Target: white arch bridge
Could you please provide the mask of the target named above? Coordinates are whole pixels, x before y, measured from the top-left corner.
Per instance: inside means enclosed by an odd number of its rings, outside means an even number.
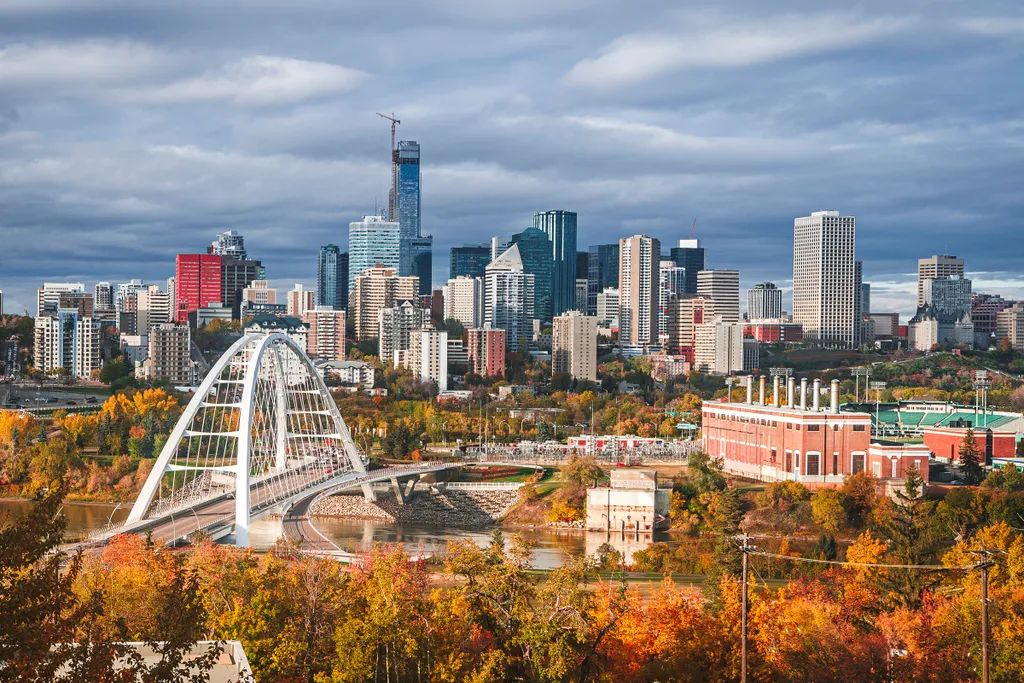
[[[451,463],[433,463],[369,470],[324,382],[305,353],[288,335],[276,334],[248,334],[237,341],[217,360],[176,423],[124,525],[108,528],[94,535],[89,542],[102,542],[119,533],[150,533],[154,537],[175,540],[199,531],[219,538],[233,532],[236,545],[248,546],[250,521],[275,509],[285,509],[316,496],[359,486],[367,497],[373,499],[370,483],[389,479],[394,482],[453,467]]]

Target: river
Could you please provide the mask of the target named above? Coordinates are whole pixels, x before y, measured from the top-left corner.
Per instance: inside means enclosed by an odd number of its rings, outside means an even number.
[[[412,553],[435,553],[443,550],[450,540],[471,540],[483,546],[490,542],[491,530],[474,530],[448,529],[432,526],[326,517],[316,517],[315,522],[318,529],[341,548],[350,551],[365,551],[375,543],[401,543]],[[595,553],[600,545],[606,541],[629,558],[634,551],[646,547],[651,541],[650,535],[637,537],[627,535],[542,528],[504,530],[506,541],[513,533],[535,543],[533,566],[539,569],[550,569],[561,565],[566,557]],[[79,539],[90,531],[104,527],[111,519],[115,522],[126,520],[131,504],[86,503],[70,501],[64,504],[63,511],[68,520],[67,539]],[[252,523],[250,538],[253,548],[264,549],[272,547],[281,536],[281,521],[279,516],[269,515]],[[27,512],[32,503],[24,500],[0,500],[0,524],[8,514],[18,516]],[[654,535],[654,541],[673,543],[672,536],[659,532]]]

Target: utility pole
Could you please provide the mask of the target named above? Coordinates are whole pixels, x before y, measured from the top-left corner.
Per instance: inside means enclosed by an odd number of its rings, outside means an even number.
[[[389,153],[391,157],[391,186],[389,196],[389,211],[388,220],[391,222],[395,221],[395,217],[397,212],[398,196],[400,190],[396,178],[396,174],[397,158],[395,145],[396,135],[396,126],[401,124],[401,121],[397,119],[393,112],[390,116],[378,112],[377,115],[382,118],[391,122],[391,144]]]
[[[741,683],[747,683],[748,659],[748,610],[749,606],[748,593],[749,554],[757,548],[749,544],[749,535],[745,533],[737,538],[743,542],[741,549],[743,554],[742,559],[742,586],[741,619]]]
[[[989,647],[988,638],[989,634],[988,595],[988,569],[996,564],[989,557],[998,554],[1006,554],[1005,551],[986,549],[983,544],[982,549],[966,551],[971,554],[980,555],[981,561],[974,567],[981,570],[982,634],[982,683],[989,683]]]

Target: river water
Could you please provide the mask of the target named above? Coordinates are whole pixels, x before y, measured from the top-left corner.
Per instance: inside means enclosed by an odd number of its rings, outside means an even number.
[[[473,530],[449,529],[432,526],[325,517],[316,517],[314,522],[318,529],[341,548],[351,552],[361,552],[370,549],[374,543],[401,543],[411,553],[436,553],[444,550],[449,541],[470,540],[484,546],[490,542],[491,530]],[[593,555],[601,544],[608,542],[629,560],[633,552],[646,547],[652,540],[651,535],[610,534],[577,530],[559,530],[540,527],[503,530],[506,540],[514,533],[536,544],[533,565],[539,569],[550,569],[561,565],[567,556]],[[104,527],[111,519],[114,523],[127,519],[131,504],[119,504],[67,502],[62,509],[68,520],[67,536],[69,540],[81,538],[90,531]],[[270,515],[252,522],[250,537],[253,548],[264,549],[272,547],[281,536],[280,516]],[[32,503],[28,501],[0,500],[0,525],[8,515],[18,516],[27,512]],[[654,533],[653,541],[673,543],[670,534]]]

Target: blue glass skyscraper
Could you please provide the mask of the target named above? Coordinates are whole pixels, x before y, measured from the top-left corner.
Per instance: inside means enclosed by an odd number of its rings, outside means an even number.
[[[670,258],[676,265],[685,269],[685,276],[683,293],[692,294],[697,294],[697,273],[706,268],[705,251],[700,245],[699,240],[693,239],[678,240],[678,246],[670,249]]]
[[[399,272],[400,276],[415,275],[420,276],[420,294],[430,294],[432,282],[432,237],[423,235],[421,221],[421,190],[420,145],[415,141],[400,141],[393,152],[394,158],[395,177],[393,181],[393,190],[397,192],[397,199],[395,203],[395,215],[391,219],[399,224],[401,242]]]
[[[534,293],[534,316],[545,322],[551,321],[553,316],[553,273],[555,264],[552,255],[551,241],[544,232],[536,228],[528,228],[521,233],[512,236],[512,243],[517,245],[524,272],[535,276]]]
[[[490,245],[464,245],[460,247],[452,247],[450,251],[450,261],[449,278],[453,279],[460,276],[477,277],[484,277],[486,266],[492,261],[491,249]]]
[[[348,291],[348,253],[340,251],[338,246],[331,244],[320,247],[319,251],[317,285],[315,294],[317,306],[328,307],[336,310],[347,309]]]
[[[560,315],[565,312],[576,308],[575,293],[577,230],[577,213],[563,210],[551,210],[534,214],[534,227],[544,232],[552,243],[553,270],[552,295],[552,315]]]
[[[594,245],[589,248],[589,259],[587,276],[588,284],[588,315],[597,315],[597,296],[604,288],[619,288],[619,243],[612,244]]]

